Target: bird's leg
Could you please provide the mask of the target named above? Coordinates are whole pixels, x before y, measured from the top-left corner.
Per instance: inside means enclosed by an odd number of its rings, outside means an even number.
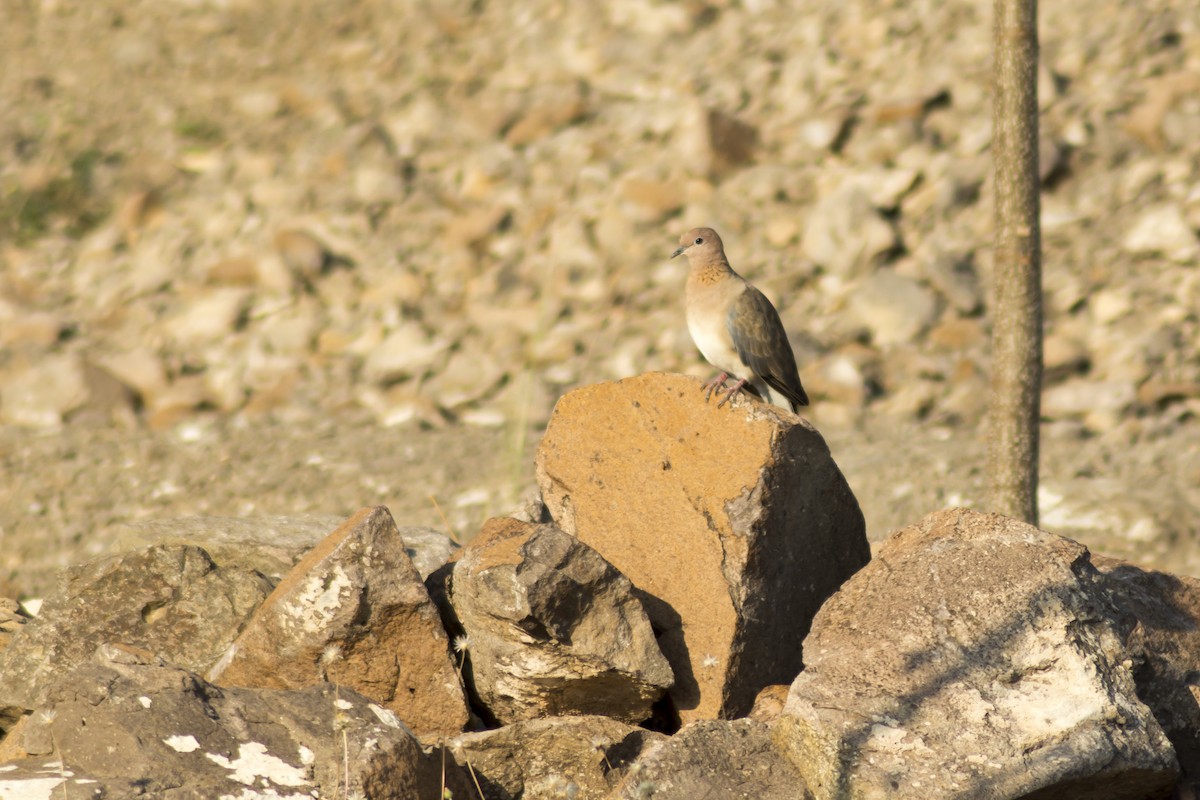
[[[717,408],[720,408],[734,396],[743,390],[743,388],[747,383],[747,379],[740,379],[731,387],[725,391],[723,399],[717,404]]]
[[[720,375],[703,384],[702,388],[707,389],[705,396],[706,403],[708,402],[714,390],[719,386],[723,391],[725,388],[725,381],[729,378],[729,374],[723,371]]]

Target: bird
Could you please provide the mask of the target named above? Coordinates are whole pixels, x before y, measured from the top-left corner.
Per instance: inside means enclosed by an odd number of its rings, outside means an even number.
[[[720,371],[719,375],[704,384],[706,402],[718,387],[723,397],[717,405],[718,409],[735,395],[749,387],[764,400],[780,406],[785,399],[794,413],[810,401],[801,383],[794,355],[778,313],[766,296],[731,268],[720,236],[712,228],[694,228],[683,234],[671,259],[686,253],[690,267],[685,294],[687,324],[692,339],[706,360]],[[736,381],[732,387],[725,386],[731,376]]]

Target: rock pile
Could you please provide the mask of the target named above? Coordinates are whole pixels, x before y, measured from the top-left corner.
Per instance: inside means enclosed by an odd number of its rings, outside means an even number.
[[[537,460],[544,498],[517,517],[495,518],[461,550],[416,534],[408,543],[385,508],[365,508],[323,537],[275,578],[244,564],[283,564],[270,536],[290,525],[274,519],[256,544],[246,522],[214,535],[219,523],[158,525],[167,539],[76,567],[32,621],[12,612],[0,649],[0,797],[349,797],[416,799],[803,797],[1159,798],[1200,785],[1200,721],[1193,678],[1200,670],[1200,582],[1100,560],[1075,542],[1002,517],[955,509],[938,512],[893,535],[870,560],[861,514],[819,433],[797,416],[746,398],[718,410],[692,378],[653,374],[574,391],[559,402]],[[206,538],[221,544],[218,561],[198,543]]]

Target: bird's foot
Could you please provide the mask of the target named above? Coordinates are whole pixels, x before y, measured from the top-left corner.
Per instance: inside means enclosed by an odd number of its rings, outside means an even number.
[[[743,391],[743,387],[747,384],[747,379],[740,379],[731,387],[724,391],[724,396],[717,405],[717,408],[720,408],[734,396]]]
[[[707,389],[705,396],[706,403],[708,402],[716,388],[720,387],[723,393],[726,389],[725,383],[729,377],[729,373],[723,372],[720,375],[703,384],[702,388]]]

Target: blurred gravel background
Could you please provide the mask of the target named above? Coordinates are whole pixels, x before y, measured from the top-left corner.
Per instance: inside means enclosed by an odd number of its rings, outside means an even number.
[[[708,224],[722,232],[733,265],[774,299],[791,334],[818,425],[862,502],[873,541],[937,507],[981,501],[990,270],[990,5],[958,0],[518,2],[273,2],[0,0],[0,595],[44,592],[55,568],[106,548],[121,522],[157,515],[343,513],[382,501],[402,524],[433,524],[468,539],[486,515],[508,511],[533,484],[531,455],[556,397],[573,386],[655,370],[709,374],[689,339],[682,312],[683,265],[666,260],[682,230]],[[1192,0],[1083,0],[1042,6],[1042,160],[1047,334],[1042,524],[1111,554],[1200,575],[1200,17]]]

